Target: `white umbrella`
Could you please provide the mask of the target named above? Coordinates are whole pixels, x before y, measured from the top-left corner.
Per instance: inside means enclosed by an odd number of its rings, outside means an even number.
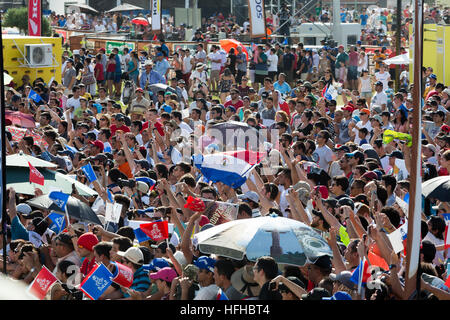
[[[81,9],[83,9],[94,12],[94,13],[98,13],[98,11],[90,6],[85,4],[84,4],[72,3],[74,4],[70,4],[69,8],[72,7],[77,7]]]
[[[127,11],[144,10],[143,8],[129,4],[125,3],[123,4],[118,6],[106,12],[112,12]]]
[[[313,263],[320,257],[326,255],[333,257],[332,251],[328,244],[317,231],[303,223],[296,220],[286,218],[275,215],[261,217],[236,220],[227,222],[198,233],[194,236],[200,251],[206,253],[216,254],[238,260],[242,260],[246,256],[249,261],[256,261],[258,257],[265,256],[270,256],[274,258],[277,263],[289,265],[303,266],[307,263]]]
[[[412,63],[412,61],[409,57],[409,53],[405,53],[405,54],[400,55],[384,60],[384,63],[388,65],[394,64],[395,65],[403,65]]]

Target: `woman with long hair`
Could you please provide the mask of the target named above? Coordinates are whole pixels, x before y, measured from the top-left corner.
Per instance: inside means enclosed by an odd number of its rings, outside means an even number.
[[[219,81],[219,85],[220,99],[223,105],[226,101],[226,97],[229,95],[231,88],[232,85],[235,84],[235,79],[229,68],[225,68],[224,72],[220,75]]]
[[[398,109],[395,113],[394,124],[394,129],[395,131],[400,132],[407,133],[408,131],[407,121],[408,119],[406,112],[402,109]]]
[[[106,86],[108,96],[112,97],[114,96],[113,90],[113,86],[115,69],[116,62],[115,61],[115,54],[111,53],[109,56],[107,63],[106,70],[106,76],[105,78],[107,82],[107,88]]]

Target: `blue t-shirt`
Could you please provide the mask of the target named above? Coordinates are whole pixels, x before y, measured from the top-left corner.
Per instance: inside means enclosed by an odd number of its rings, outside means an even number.
[[[121,61],[118,54],[117,56],[116,54],[115,59],[116,62],[115,67],[115,72],[117,73],[121,73]]]
[[[346,21],[346,19],[347,13],[340,13],[341,21],[343,23],[347,22]]]
[[[367,25],[368,15],[366,14],[363,15],[362,13],[360,16],[361,24],[361,26],[365,26]]]
[[[287,82],[284,82],[281,86],[278,81],[274,83],[274,89],[279,91],[282,94],[289,94],[291,92],[291,88]]]
[[[27,230],[23,225],[20,220],[18,216],[17,216],[15,217],[14,217],[11,223],[11,240],[23,239],[24,240],[28,241],[29,239],[29,235]]]

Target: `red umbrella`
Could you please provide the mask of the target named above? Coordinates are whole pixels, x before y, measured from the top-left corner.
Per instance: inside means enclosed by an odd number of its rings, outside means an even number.
[[[25,128],[34,128],[36,125],[35,120],[32,115],[21,113],[23,112],[6,110],[5,113],[5,119],[9,120],[11,121],[13,125],[18,125]]]
[[[137,17],[130,21],[135,24],[147,26],[149,25],[149,21],[145,18],[141,17]]]
[[[244,53],[246,54],[248,60],[248,53],[244,45],[240,42],[234,39],[221,39],[223,40],[219,40],[220,46],[227,52],[229,52],[231,48],[234,48],[235,50],[236,55],[237,53],[237,47],[241,46]]]

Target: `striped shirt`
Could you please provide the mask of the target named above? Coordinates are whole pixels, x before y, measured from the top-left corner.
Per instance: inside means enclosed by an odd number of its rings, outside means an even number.
[[[144,292],[150,288],[151,282],[149,276],[148,271],[143,269],[143,267],[139,267],[134,274],[133,282],[130,288],[130,289],[141,292]],[[129,294],[125,293],[124,292],[124,297],[127,298],[129,297]]]

